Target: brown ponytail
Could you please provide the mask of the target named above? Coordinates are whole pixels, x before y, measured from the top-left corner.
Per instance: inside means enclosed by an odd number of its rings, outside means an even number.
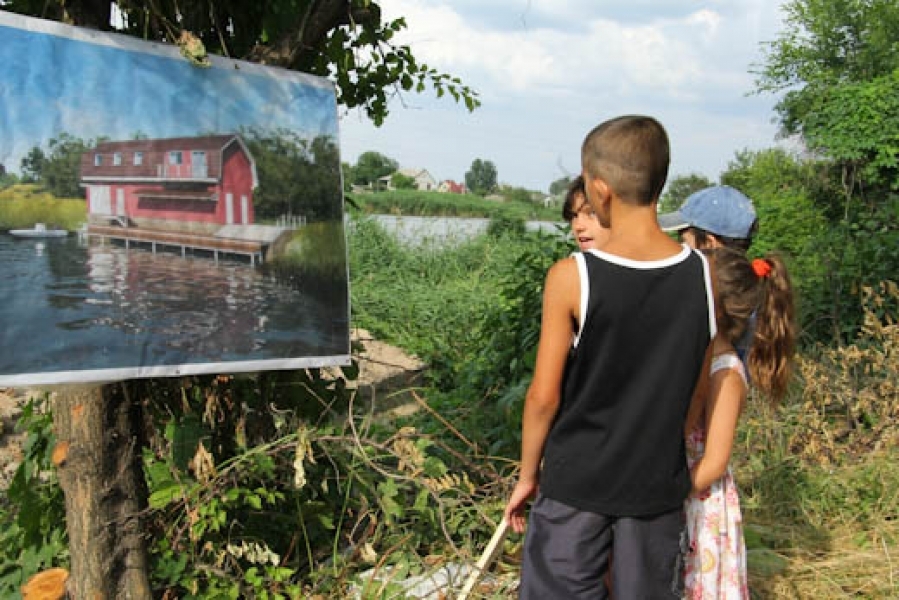
[[[769,255],[762,259],[770,268],[759,280],[762,291],[759,303],[753,340],[748,359],[751,378],[765,392],[775,399],[781,398],[786,392],[791,373],[791,362],[795,349],[795,338],[796,332],[793,295],[791,281],[785,265],[779,256]]]
[[[718,329],[720,334],[732,344],[737,344],[749,327],[755,327],[747,362],[752,383],[776,401],[785,394],[791,374],[791,361],[795,348],[795,330],[793,296],[791,282],[783,261],[774,254],[750,262],[743,253],[729,248],[718,248],[708,252],[713,264]]]

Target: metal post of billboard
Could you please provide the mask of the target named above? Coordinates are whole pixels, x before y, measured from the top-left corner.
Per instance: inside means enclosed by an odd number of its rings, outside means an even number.
[[[146,506],[147,490],[142,471],[139,406],[128,397],[124,382],[103,385],[68,386],[54,394],[53,417],[57,443],[52,454],[65,500],[71,567],[67,588],[70,597],[80,598],[149,600],[152,596],[150,589],[147,552],[141,521]]]

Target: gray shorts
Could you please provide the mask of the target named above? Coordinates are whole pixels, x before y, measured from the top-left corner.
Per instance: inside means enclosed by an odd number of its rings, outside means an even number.
[[[539,495],[531,508],[525,541],[519,598],[523,600],[565,600],[569,599],[600,600],[610,597],[607,575],[611,570],[611,582],[616,600],[681,598],[683,591],[683,560],[686,538],[685,520],[682,509],[647,517],[611,517],[576,509],[557,501]]]

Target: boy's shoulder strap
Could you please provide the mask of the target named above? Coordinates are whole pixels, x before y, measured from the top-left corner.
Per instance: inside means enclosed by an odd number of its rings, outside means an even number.
[[[584,328],[588,307],[590,283],[585,254],[580,251],[572,256],[574,256],[577,266],[580,284],[579,313],[577,326],[572,343],[572,347],[576,348]]]
[[[717,332],[716,310],[710,265],[706,256],[699,250],[693,249],[692,253],[700,259],[703,270],[703,276],[706,290],[709,318],[709,322],[710,340],[716,336]]]

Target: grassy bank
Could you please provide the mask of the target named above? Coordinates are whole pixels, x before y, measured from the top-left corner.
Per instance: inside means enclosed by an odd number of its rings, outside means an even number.
[[[781,406],[771,407],[754,397],[740,425],[732,466],[742,494],[752,598],[886,598],[899,596],[899,386],[899,331],[895,315],[884,315],[882,307],[893,305],[897,292],[894,284],[867,291],[868,321],[864,335],[852,346],[804,348],[800,356],[795,385]],[[517,458],[517,431],[523,395],[533,358],[527,351],[536,340],[542,270],[566,249],[538,239],[482,240],[465,249],[423,257],[384,240],[376,241],[385,272],[369,259],[371,236],[350,242],[354,274],[365,264],[365,276],[354,280],[353,301],[359,323],[420,354],[435,370],[431,387],[422,394],[503,477],[493,489],[502,496],[512,481],[509,461]],[[509,540],[500,570],[515,572],[520,540]],[[421,430],[448,433],[446,426],[426,419],[414,422]],[[398,286],[403,292],[395,304],[385,303],[385,297]],[[489,505],[495,519],[503,498],[490,498]]]
[[[561,219],[561,207],[547,208],[538,203],[528,202],[488,200],[480,196],[472,194],[456,194],[410,190],[395,190],[397,191],[351,194],[346,195],[348,205],[364,213],[371,214],[391,214],[411,216],[440,216],[502,218],[525,220],[544,220],[557,221]]]
[[[433,246],[411,248],[404,246],[374,222],[363,219],[356,222],[349,244],[350,252],[353,318],[360,326],[370,329],[379,337],[435,361],[455,360],[470,349],[458,332],[468,331],[486,312],[499,278],[513,266],[517,253],[498,245],[495,240],[485,236],[445,249]]]
[[[58,199],[36,186],[28,184],[16,184],[0,191],[0,230],[30,228],[36,223],[43,223],[72,231],[77,230],[86,219],[86,203],[84,199]]]
[[[304,285],[311,286],[326,282],[338,283],[343,287],[348,267],[346,259],[347,253],[343,226],[341,222],[330,221],[312,223],[296,229],[286,241],[281,242],[274,248],[264,269],[280,270],[287,274],[300,278]]]
[[[424,385],[404,392],[419,411],[397,415],[379,412],[379,397],[367,402],[347,388],[354,369],[345,369],[346,380],[311,371],[139,381],[127,389],[146,408],[151,440],[143,454],[150,494],[147,519],[154,591],[161,597],[402,598],[404,582],[451,564],[474,563],[488,541],[514,481],[523,394],[531,373],[539,326],[541,290],[546,267],[572,249],[562,237],[497,233],[448,248],[401,246],[374,223],[363,220],[348,239],[354,324],[419,355],[429,364]],[[898,292],[893,284],[866,292],[869,320],[861,337],[851,346],[803,348],[795,384],[783,404],[774,408],[753,398],[740,425],[733,463],[742,498],[752,596],[757,599],[891,598],[899,596],[899,398],[899,331],[895,315],[882,312]],[[30,434],[26,454],[7,497],[0,498],[0,596],[15,593],[25,578],[41,568],[68,564],[62,501],[50,464],[53,425],[43,412],[28,408],[20,425]],[[514,598],[522,539],[511,536],[490,577],[473,598]]]

